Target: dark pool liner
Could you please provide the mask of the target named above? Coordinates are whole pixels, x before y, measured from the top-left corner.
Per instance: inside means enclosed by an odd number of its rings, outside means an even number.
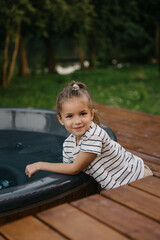
[[[61,174],[51,173],[47,177],[22,185],[15,187],[11,187],[0,191],[0,213],[2,213],[21,208],[52,198],[73,189],[86,183],[91,180],[91,177],[83,173],[74,176]],[[0,108],[0,130],[14,130],[29,131],[56,134],[56,133],[67,138],[68,134],[64,127],[60,125],[58,121],[56,116],[56,112],[51,110],[14,108]],[[104,125],[102,126],[113,140],[117,141],[116,137],[114,133],[111,129]]]

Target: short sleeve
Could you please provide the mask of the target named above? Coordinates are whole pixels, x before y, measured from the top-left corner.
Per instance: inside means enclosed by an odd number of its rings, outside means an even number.
[[[63,163],[72,163],[73,161],[72,151],[73,151],[72,143],[73,142],[68,139],[66,139],[63,144]]]
[[[102,138],[101,140],[100,136],[92,136],[94,135],[90,136],[89,138],[83,140],[80,147],[80,151],[94,153],[98,155],[100,155],[102,151]]]
[[[72,161],[66,153],[64,149],[63,150],[63,163],[72,163]]]

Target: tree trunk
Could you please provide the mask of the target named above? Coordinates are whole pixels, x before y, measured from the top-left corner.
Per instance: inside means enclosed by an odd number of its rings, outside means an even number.
[[[4,50],[3,59],[3,63],[2,78],[2,87],[5,88],[8,86],[7,75],[8,59],[8,52],[10,37],[8,31],[6,34],[5,41]]]
[[[160,16],[159,18],[160,11],[157,11],[156,18],[156,59],[158,64],[159,72],[160,70]]]
[[[7,81],[8,86],[10,82],[12,77],[14,68],[17,55],[18,51],[20,36],[20,22],[17,27],[16,35],[15,44],[12,56],[10,65],[9,70]]]
[[[97,63],[96,48],[96,44],[94,36],[90,36],[89,39],[89,47],[90,61],[90,65],[92,69],[96,69],[97,66],[96,61]]]
[[[77,48],[77,52],[80,62],[82,71],[85,67],[84,66],[84,54],[83,49],[81,45],[79,36],[76,36]]]
[[[55,66],[53,54],[53,50],[50,39],[49,38],[45,38],[44,36],[43,40],[44,38],[44,43],[46,52],[47,64],[47,66],[49,70],[49,72],[54,72],[55,70]]]
[[[20,60],[19,75],[22,76],[27,76],[29,73],[29,71],[27,59],[26,51],[24,38],[22,36],[20,37],[19,46],[19,54]]]

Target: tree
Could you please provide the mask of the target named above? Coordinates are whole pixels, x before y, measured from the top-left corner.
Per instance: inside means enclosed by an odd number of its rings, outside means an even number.
[[[155,53],[153,54],[155,59],[158,64],[159,70],[160,72],[160,1],[158,0],[153,1],[149,0],[147,2],[147,4],[144,4],[144,1],[141,0],[140,2],[141,6],[143,6],[145,14],[145,18],[144,19],[146,23],[145,27],[147,30],[147,31],[151,37],[151,39],[155,39],[154,43],[155,49],[154,48]]]
[[[18,2],[12,1],[8,1],[6,4],[6,0],[2,0],[1,3],[0,14],[1,18],[0,19],[1,29],[5,29],[5,40],[3,54],[3,59],[2,80],[2,84],[1,82],[2,87],[6,88],[10,83],[12,77],[18,52],[21,34],[21,29],[22,23],[26,21],[28,18],[26,14],[26,9],[30,11],[32,8],[30,3],[29,0],[19,0]],[[13,50],[10,57],[9,52],[9,47],[10,45],[14,46],[12,48]]]
[[[156,15],[156,55],[155,53],[157,61],[157,62],[159,66],[159,72],[160,70],[160,6],[158,10],[157,8]]]
[[[84,48],[82,43],[82,39],[85,39],[91,27],[91,20],[94,13],[94,7],[91,2],[90,0],[81,0],[83,1],[76,0],[72,0],[68,1],[66,0],[66,4],[68,8],[68,16],[66,16],[65,21],[67,20],[67,23],[65,29],[68,34],[74,38],[76,43],[77,49],[77,53],[80,61],[81,67],[82,69],[86,68],[84,66],[85,55],[84,52]]]
[[[91,26],[89,30],[87,35],[88,39],[89,53],[91,68],[93,68],[93,69],[97,67],[98,57],[98,55],[103,55],[104,51],[106,47],[107,41],[106,30],[108,25],[109,11],[108,1],[104,0],[98,1],[100,0],[92,0],[91,2],[94,7],[94,10],[91,19]]]
[[[25,45],[25,39],[21,34],[19,44],[19,75],[23,77],[28,75],[29,74],[29,70],[27,58],[27,53]]]
[[[0,11],[1,18],[1,22],[2,26],[1,27],[5,26],[5,39],[3,55],[3,60],[2,79],[2,85],[4,88],[8,86],[11,80],[13,73],[15,62],[18,50],[19,41],[20,37],[20,21],[18,17],[16,19],[14,22],[12,22],[13,18],[13,12],[12,14],[13,8],[14,6],[10,3],[7,7],[3,1],[3,6]],[[9,58],[8,54],[9,48],[9,44],[11,39],[11,35],[14,39],[14,44],[13,51],[10,62],[9,64]],[[18,16],[18,12],[15,6],[15,10]],[[15,32],[13,32],[13,27],[15,30]]]
[[[148,59],[148,56],[152,42],[153,36],[151,32],[152,31],[148,31],[148,26],[151,25],[153,29],[153,24],[152,13],[147,10],[153,6],[151,2],[146,4],[144,0],[139,1],[137,0],[132,1],[118,0],[104,0],[104,6],[105,12],[104,19],[103,23],[106,22],[105,26],[106,42],[110,43],[109,49],[108,47],[107,52],[110,52],[110,58],[114,58],[118,61],[127,60],[144,60]],[[148,9],[144,7],[148,4]],[[148,22],[150,18],[150,23]]]
[[[53,47],[52,43],[52,39],[57,35],[62,36],[68,27],[69,11],[67,1],[63,0],[38,0],[40,1],[35,0],[32,2],[34,9],[37,9],[32,17],[32,22],[34,22],[34,26],[33,26],[38,35],[43,41],[46,54],[46,66],[48,67],[49,71],[50,72],[54,72],[55,68],[54,45]]]

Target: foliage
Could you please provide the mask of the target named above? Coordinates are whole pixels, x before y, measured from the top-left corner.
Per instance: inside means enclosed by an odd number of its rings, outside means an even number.
[[[0,0],[0,25],[1,29],[0,33],[1,47],[0,54],[2,57],[4,53],[8,52],[8,60],[5,56],[5,67],[10,65],[12,54],[14,47],[14,40],[17,35],[17,25],[21,29],[19,38],[23,37],[23,42],[29,42],[29,45],[32,45],[32,40],[37,43],[43,41],[43,48],[47,51],[44,55],[44,50],[32,52],[33,47],[27,46],[25,50],[30,57],[36,59],[39,64],[40,61],[43,68],[47,67],[52,70],[52,66],[55,65],[55,56],[53,56],[56,49],[55,38],[61,43],[68,36],[72,38],[72,42],[76,50],[76,57],[80,59],[81,65],[83,68],[83,62],[86,56],[90,60],[92,69],[101,66],[106,66],[114,59],[121,61],[131,61],[148,62],[153,59],[158,62],[160,57],[159,43],[160,29],[160,9],[159,0],[152,1],[138,0],[131,1],[121,0],[58,0]],[[9,38],[9,45],[6,44],[6,34]],[[20,64],[17,60],[17,67],[20,68]],[[15,63],[12,63],[12,70],[14,68]],[[4,60],[0,59],[0,62],[4,63]],[[15,52],[13,60],[17,55]],[[1,67],[0,73],[3,71]]]

